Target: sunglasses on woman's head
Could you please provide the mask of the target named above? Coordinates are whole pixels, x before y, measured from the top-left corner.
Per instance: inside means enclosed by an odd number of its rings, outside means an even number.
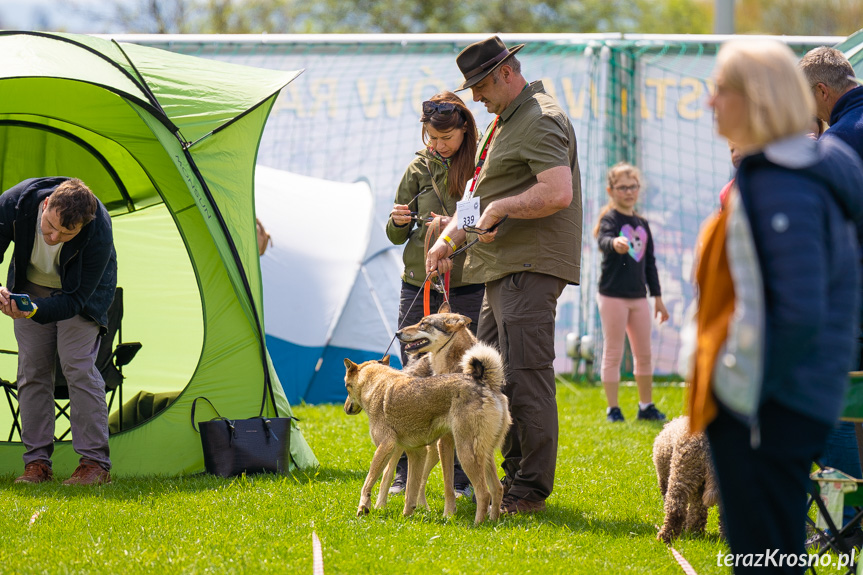
[[[446,116],[451,114],[457,110],[457,106],[450,102],[446,102],[424,101],[422,104],[422,111],[424,116],[430,116],[435,113]]]

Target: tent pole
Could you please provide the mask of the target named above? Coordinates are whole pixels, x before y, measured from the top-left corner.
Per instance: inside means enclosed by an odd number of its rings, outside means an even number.
[[[266,407],[267,392],[269,391],[274,413],[278,416],[278,411],[275,400],[267,359],[266,344],[263,326],[255,304],[253,295],[247,275],[235,243],[226,222],[213,197],[189,150],[186,146],[182,146],[185,157],[202,188],[209,202],[227,242],[235,264],[242,280],[243,286],[254,317],[260,350],[265,383],[260,415],[263,415]],[[179,134],[175,134],[182,143],[182,139]]]

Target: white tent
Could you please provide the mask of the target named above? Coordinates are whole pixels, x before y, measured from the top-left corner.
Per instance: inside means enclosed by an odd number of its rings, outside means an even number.
[[[256,214],[272,237],[272,245],[261,258],[266,336],[269,352],[288,399],[293,403],[303,400],[308,403],[341,402],[345,399],[343,359],[347,357],[356,362],[380,358],[390,343],[396,328],[400,284],[398,279],[402,271],[401,246],[391,246],[379,224],[375,222],[373,193],[365,181],[348,184],[303,176],[258,165],[256,171]],[[394,359],[397,365],[398,346],[393,343]]]

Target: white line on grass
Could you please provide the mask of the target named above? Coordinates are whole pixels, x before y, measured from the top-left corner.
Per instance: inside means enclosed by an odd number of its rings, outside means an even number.
[[[27,527],[32,527],[39,518],[43,512],[47,511],[47,507],[43,506],[36,510],[31,517],[29,521],[29,526]]]
[[[672,554],[686,575],[698,575],[694,569],[688,561],[674,548],[669,546],[670,551],[671,550]]]
[[[324,566],[322,554],[322,548],[321,543],[315,531],[312,532],[313,553],[313,575],[324,575]]]

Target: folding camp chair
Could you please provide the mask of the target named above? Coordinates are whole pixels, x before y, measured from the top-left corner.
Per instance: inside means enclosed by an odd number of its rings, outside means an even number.
[[[849,558],[846,574],[863,573],[863,563],[859,559],[859,552],[852,553],[845,536],[849,535],[863,517],[863,478],[856,478],[831,468],[823,468],[811,474],[812,486],[810,504],[814,503],[817,509],[816,520],[806,518],[816,533],[820,534],[824,544],[818,551],[819,556],[831,551]],[[861,462],[863,462],[863,387],[863,371],[850,372],[850,385],[844,401],[842,420],[854,422]],[[843,527],[843,509],[846,505],[855,508],[854,518]],[[816,573],[814,566],[809,571]]]
[[[96,364],[105,382],[109,412],[113,406],[115,396],[119,397],[118,405],[122,406],[122,384],[124,377],[121,369],[131,362],[143,344],[137,342],[123,342],[122,335],[123,301],[123,289],[117,286],[114,298],[108,312],[108,329],[100,338],[99,350],[97,354]],[[58,358],[55,357],[55,369],[54,380],[55,420],[69,420],[69,392],[67,383]],[[4,390],[13,418],[8,441],[12,441],[16,433],[20,436],[20,410],[17,400],[17,392],[15,383],[0,379],[0,385]],[[65,439],[71,431],[70,427],[54,438],[58,441]],[[115,336],[119,342],[116,347],[112,347]],[[1,350],[0,353],[16,353]],[[122,409],[120,414],[122,427]]]
[[[0,378],[0,385],[3,389],[7,400],[12,418],[12,425],[10,431],[9,436],[7,441],[12,441],[16,433],[20,436],[21,431],[20,426],[20,409],[17,401],[16,386],[15,382]],[[18,353],[6,350],[0,350],[1,354],[16,355]]]
[[[856,524],[863,516],[863,480],[852,477],[840,471],[828,467],[820,469],[812,474],[813,490],[811,501],[817,507],[817,516],[815,521],[807,518],[816,533],[820,534],[823,544],[818,551],[819,557],[830,551],[846,556],[848,560],[845,573],[849,575],[860,572],[858,568],[863,569],[863,564],[859,560],[859,551],[852,552],[846,538],[854,529],[858,529]],[[855,508],[854,518],[843,527],[843,512],[846,505]],[[813,566],[810,570],[815,575],[815,570]]]

